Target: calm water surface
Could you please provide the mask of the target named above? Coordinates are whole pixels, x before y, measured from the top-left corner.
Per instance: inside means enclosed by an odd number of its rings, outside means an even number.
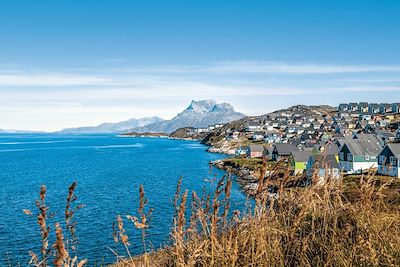
[[[205,185],[210,190],[212,186],[207,180],[216,176],[220,177],[224,174],[216,169],[211,172],[208,163],[225,156],[205,152],[205,147],[195,142],[147,138],[121,138],[110,135],[60,135],[38,134],[33,135],[1,134],[0,142],[0,266],[16,265],[27,266],[29,250],[39,253],[40,245],[40,236],[35,217],[29,217],[21,211],[28,208],[36,214],[35,202],[41,185],[45,184],[48,190],[47,201],[54,216],[49,225],[53,227],[55,221],[62,221],[68,187],[73,181],[77,181],[78,185],[76,192],[78,199],[77,203],[84,204],[85,208],[77,212],[77,235],[79,239],[78,251],[80,258],[89,258],[91,267],[104,258],[104,262],[113,262],[115,258],[109,248],[117,249],[122,253],[122,248],[116,247],[112,237],[112,223],[117,215],[135,215],[138,205],[138,186],[143,183],[150,207],[154,208],[148,239],[155,248],[167,243],[173,211],[172,200],[179,177],[183,176],[183,187],[200,193]],[[130,238],[132,254],[141,252],[140,235],[127,220],[126,227]],[[232,193],[234,208],[243,209],[246,198],[235,184]]]

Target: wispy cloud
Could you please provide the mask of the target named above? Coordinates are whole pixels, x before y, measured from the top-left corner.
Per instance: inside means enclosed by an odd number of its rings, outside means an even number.
[[[337,65],[261,62],[237,61],[194,66],[176,66],[114,67],[98,68],[38,69],[21,66],[8,67],[0,66],[0,128],[25,128],[47,130],[55,130],[65,127],[96,124],[106,121],[117,121],[135,117],[140,117],[156,115],[166,118],[171,118],[179,112],[193,99],[214,99],[230,102],[242,112],[255,115],[294,104],[336,104],[343,101],[359,101],[363,100],[384,101],[400,97],[400,87],[396,85],[396,75],[400,68],[395,66]]]
[[[336,90],[340,92],[361,92],[359,93],[366,92],[378,92],[376,93],[383,92],[400,92],[400,86],[360,86],[358,87],[349,87],[337,88]]]
[[[110,82],[110,79],[103,77],[97,77],[75,74],[45,73],[40,74],[0,74],[0,86],[60,86],[83,85],[89,85],[105,83]]]
[[[400,72],[400,66],[372,65],[345,65],[313,64],[305,63],[307,64],[297,63],[291,64],[287,63],[275,62],[243,61],[233,61],[229,62],[219,63],[214,66],[208,68],[208,71],[232,73],[277,73],[300,74],[326,74],[349,73],[379,72]]]

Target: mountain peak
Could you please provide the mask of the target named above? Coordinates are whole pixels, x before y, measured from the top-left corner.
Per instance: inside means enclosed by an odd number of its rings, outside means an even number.
[[[212,99],[208,100],[202,100],[198,101],[192,100],[190,105],[189,106],[186,110],[190,111],[199,112],[206,112],[211,111],[216,104],[216,101]]]
[[[163,132],[170,133],[180,128],[189,127],[193,127],[197,128],[202,127],[207,127],[210,125],[230,122],[245,117],[245,115],[235,111],[231,104],[225,103],[217,104],[215,100],[205,100],[197,101],[193,100],[189,106],[175,117],[170,120],[151,124],[144,127],[137,128],[131,130],[138,132]]]
[[[214,105],[213,110],[212,108],[212,112],[220,112],[224,111],[228,112],[230,111],[234,111],[234,107],[231,104],[227,103],[222,103]]]

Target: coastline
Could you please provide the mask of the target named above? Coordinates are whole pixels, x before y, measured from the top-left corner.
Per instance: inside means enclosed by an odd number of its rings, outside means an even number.
[[[179,137],[173,137],[165,135],[154,134],[150,135],[147,133],[142,134],[121,134],[116,136],[126,138],[160,138],[172,140],[190,141],[194,141],[204,145],[206,147],[206,152],[211,153],[222,154],[226,156],[225,158],[209,162],[209,165],[223,171],[228,174],[233,176],[235,181],[239,184],[243,191],[246,195],[251,196],[255,194],[257,190],[258,186],[259,176],[256,172],[243,168],[239,168],[225,164],[225,160],[230,158],[234,154],[234,150],[228,146],[229,142],[226,142],[226,146],[217,147],[209,145],[202,143],[202,139],[186,137],[185,138]]]

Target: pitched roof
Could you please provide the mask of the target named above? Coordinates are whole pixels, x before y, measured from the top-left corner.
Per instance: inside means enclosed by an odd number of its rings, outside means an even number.
[[[294,151],[298,151],[297,147],[295,145],[291,144],[284,143],[282,144],[277,144],[276,143],[275,148],[279,155],[289,155]]]
[[[264,147],[261,145],[250,145],[249,148],[250,151],[253,152],[262,152],[264,151]]]
[[[395,137],[395,134],[386,130],[376,130],[376,132],[375,130],[376,134],[387,138],[391,138]]]
[[[310,151],[293,151],[292,154],[293,158],[295,162],[307,162],[312,154]]]
[[[388,147],[397,158],[400,158],[400,143],[391,143],[387,144]]]
[[[354,156],[364,156],[362,155],[376,156],[379,154],[382,149],[382,148],[379,143],[380,142],[373,142],[361,140],[357,140],[347,141],[346,140],[345,144],[353,155]]]
[[[335,156],[333,155],[328,155],[324,156],[320,155],[318,156],[313,156],[314,162],[314,164],[319,164],[317,165],[321,168],[325,168],[326,167],[332,169],[339,169],[340,167],[338,162]]]

